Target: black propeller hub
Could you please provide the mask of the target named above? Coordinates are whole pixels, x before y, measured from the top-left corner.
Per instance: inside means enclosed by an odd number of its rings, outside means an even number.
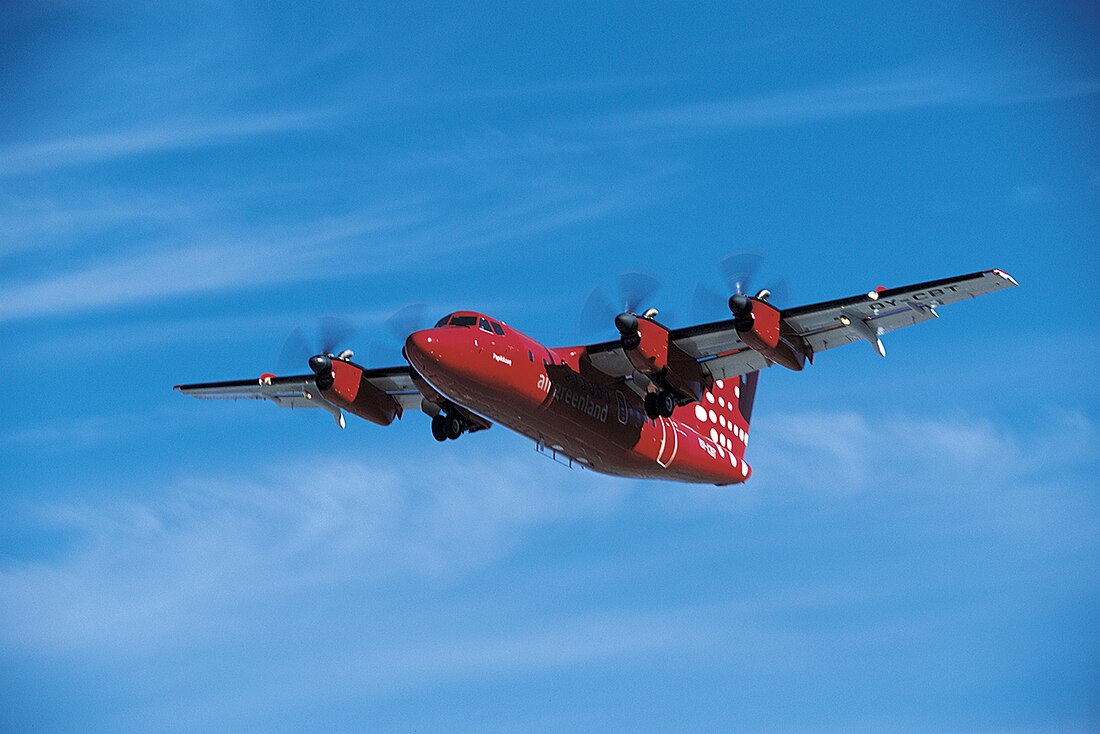
[[[625,312],[615,316],[615,326],[622,336],[635,335],[638,329],[638,319],[633,313]]]
[[[328,356],[321,353],[310,358],[308,362],[310,369],[318,376],[330,376],[332,367],[332,359]]]
[[[334,379],[332,373],[332,358],[325,354],[319,354],[310,358],[308,363],[310,368],[316,375],[316,384],[319,389],[324,390],[331,388],[334,383]]]
[[[746,295],[738,293],[731,296],[728,303],[731,312],[735,320],[735,328],[739,331],[746,331],[751,330],[754,322],[754,318],[752,314],[753,304],[753,299]]]
[[[623,312],[616,316],[614,321],[617,329],[620,332],[622,345],[626,349],[632,349],[637,347],[640,342],[640,338],[638,332],[638,316],[628,312]]]

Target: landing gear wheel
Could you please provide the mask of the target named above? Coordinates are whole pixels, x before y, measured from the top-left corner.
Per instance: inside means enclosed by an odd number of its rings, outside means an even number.
[[[431,429],[433,437],[440,442],[447,440],[446,425],[447,418],[441,413],[433,417],[431,421]]]
[[[447,416],[444,422],[444,429],[445,437],[449,439],[457,439],[464,431],[465,427],[462,420],[457,416]]]
[[[644,398],[644,409],[647,416],[651,419],[656,420],[660,415],[658,403],[658,393],[647,393]]]
[[[671,393],[666,391],[658,394],[656,404],[659,414],[664,417],[671,417],[676,407],[676,403],[675,396]]]

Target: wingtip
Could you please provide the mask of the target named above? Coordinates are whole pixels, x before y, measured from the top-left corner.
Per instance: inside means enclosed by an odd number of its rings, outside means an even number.
[[[1000,269],[995,268],[990,271],[995,275],[1000,277],[1006,280],[1014,286],[1018,286],[1019,284],[1017,280],[1012,276],[1005,271]]]

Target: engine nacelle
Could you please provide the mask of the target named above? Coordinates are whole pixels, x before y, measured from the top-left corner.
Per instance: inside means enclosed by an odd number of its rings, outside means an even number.
[[[781,312],[773,306],[762,300],[741,295],[736,295],[730,298],[730,309],[735,319],[735,326],[742,341],[748,346],[772,362],[795,371],[802,371],[808,357],[812,364],[813,352],[809,344],[782,320]]]
[[[697,400],[701,397],[704,389],[704,375],[697,361],[670,341],[668,328],[648,318],[639,318],[633,314],[625,313],[616,317],[616,326],[620,332],[623,350],[635,369],[648,377],[658,385],[686,398]]]
[[[391,424],[401,413],[400,406],[394,398],[363,378],[363,369],[354,363],[321,355],[310,359],[310,366],[317,375],[317,384],[325,400],[340,408],[374,423],[385,426]]]

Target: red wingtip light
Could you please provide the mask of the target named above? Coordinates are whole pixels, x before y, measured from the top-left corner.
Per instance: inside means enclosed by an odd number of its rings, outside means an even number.
[[[259,378],[259,383],[262,385],[268,385],[272,384],[273,379],[275,379],[276,375],[269,373],[262,373]]]

